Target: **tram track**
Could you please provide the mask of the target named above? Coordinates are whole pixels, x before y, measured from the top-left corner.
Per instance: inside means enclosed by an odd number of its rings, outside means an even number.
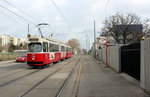
[[[45,78],[41,80],[36,84],[28,90],[23,94],[20,96],[18,97],[23,97],[35,88],[47,79],[54,74],[60,70],[62,68],[60,68],[58,69],[49,75],[45,77]]]
[[[58,69],[55,70],[56,70],[49,74],[50,74],[43,78],[42,80],[40,80],[39,82],[35,84],[34,86],[32,86],[30,89],[27,90],[26,92],[24,92],[22,95],[19,96],[19,97],[23,97],[26,96],[30,92],[42,83],[55,74],[59,71],[66,67],[66,66],[68,66],[68,64],[72,62],[72,60],[69,61],[68,63],[65,64],[66,64],[58,68]],[[60,87],[60,89],[59,89],[58,93],[56,95],[58,95],[60,90],[61,91],[67,81],[67,80],[64,81],[63,85]],[[80,61],[81,57],[76,62],[74,67],[74,69],[75,67]],[[66,78],[69,79],[69,76],[71,76],[71,72],[68,77]],[[70,71],[73,73],[73,70]],[[57,97],[57,96],[54,96]],[[59,97],[59,96],[58,97]]]
[[[75,91],[76,91],[74,95],[75,95],[75,97],[79,96],[78,95],[80,83],[81,76],[83,68],[83,58],[80,65],[81,66],[79,66],[76,78],[76,81],[74,82],[76,82],[74,86],[75,87],[76,87]]]
[[[44,69],[39,69],[35,71],[31,72],[27,74],[22,75],[16,78],[11,80],[4,83],[0,83],[0,88],[5,86],[11,83],[21,79],[28,76],[36,73],[42,70],[44,70],[48,68],[52,68],[50,67],[55,66],[53,65]],[[2,77],[2,81],[4,79],[8,79],[6,78],[10,76],[11,78],[11,75],[15,75],[14,74],[18,72],[15,72],[12,74],[8,74],[7,77],[5,76],[0,77],[0,80]],[[22,71],[18,71],[19,74],[20,73],[28,70],[24,70]]]
[[[63,94],[63,93],[68,84],[70,80],[73,76],[75,76],[75,80],[73,80],[74,82],[73,81],[74,84],[72,88],[73,88],[72,91],[71,96],[69,97],[77,97],[78,95],[79,88],[80,84],[80,80],[83,66],[83,61],[84,57],[83,57],[79,59],[81,60],[79,61],[77,61],[76,64],[69,74],[67,78],[66,78],[64,82],[55,96],[56,97],[66,97],[61,95]]]
[[[18,69],[13,71],[7,72],[7,73],[2,75],[1,77],[0,75],[0,79],[3,79],[13,75],[16,74],[26,71],[28,70],[25,69]]]
[[[65,80],[64,82],[57,93],[55,97],[60,97],[63,91],[67,85],[67,84],[72,76],[74,72],[76,67],[79,63],[82,57],[81,56],[80,60],[78,60],[73,68],[66,79]]]
[[[42,70],[43,69],[39,69],[37,70],[32,72],[24,75],[16,78],[12,80],[2,84],[0,84],[0,88],[11,83],[16,81],[20,79],[33,74]]]

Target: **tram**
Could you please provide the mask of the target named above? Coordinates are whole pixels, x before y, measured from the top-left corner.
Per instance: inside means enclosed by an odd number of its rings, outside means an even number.
[[[38,66],[47,66],[52,63],[57,62],[57,61],[69,58],[72,56],[72,51],[70,46],[66,45],[60,41],[52,38],[51,37],[49,38],[43,38],[39,36],[31,36],[31,34],[29,38],[28,36],[28,43],[27,60],[27,65],[31,67]]]

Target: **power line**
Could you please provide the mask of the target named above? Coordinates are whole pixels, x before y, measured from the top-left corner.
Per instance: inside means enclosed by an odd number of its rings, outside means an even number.
[[[23,24],[18,21],[14,19],[2,12],[0,12],[2,14],[13,21],[18,23],[21,24]]]
[[[37,25],[32,22],[28,20],[14,12],[5,7],[1,5],[0,6],[1,7],[10,12],[21,18],[26,21],[34,25]]]
[[[21,23],[14,19],[10,17],[4,13],[0,11],[1,15],[2,14],[13,21],[22,25],[24,24]],[[19,33],[23,35],[22,36],[25,34],[21,33]],[[26,28],[27,26],[24,25]],[[18,37],[18,34],[17,35]]]
[[[56,8],[61,15],[64,19],[67,24],[70,25],[69,23],[59,8],[54,1],[55,0],[52,0],[53,3]]]
[[[35,19],[33,17],[29,15],[25,12],[17,7],[6,0],[3,0],[3,1],[17,9],[24,14],[29,17],[33,19]],[[52,32],[53,31],[54,34],[55,32],[55,30],[54,32],[52,29],[51,34]],[[37,21],[38,21],[38,20],[37,19]],[[50,25],[49,24],[49,26],[50,26]]]
[[[106,3],[105,9],[107,7],[110,1],[111,0],[108,0],[107,5]]]
[[[37,21],[39,20],[37,20],[22,10],[17,7],[6,0],[3,0],[3,1],[17,9],[24,14],[29,17]],[[53,30],[53,32],[54,32],[54,31]]]
[[[39,20],[37,20],[22,10],[18,8],[9,2],[5,0],[3,0],[3,1],[17,9],[24,14],[29,17],[37,21]]]
[[[56,33],[54,30],[50,29],[53,33]],[[52,28],[50,27],[52,26],[48,25],[49,28]]]
[[[108,11],[106,9],[110,1],[111,0],[108,0],[105,7],[105,19],[107,14],[106,12]]]

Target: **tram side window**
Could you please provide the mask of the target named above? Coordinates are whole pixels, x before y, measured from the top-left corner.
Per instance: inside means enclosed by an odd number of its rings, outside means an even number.
[[[66,52],[66,48],[64,47],[63,51]]]
[[[69,49],[70,53],[72,50],[70,47]]]
[[[55,52],[59,52],[59,45],[55,44]]]
[[[55,44],[51,44],[50,42],[49,47],[49,51],[52,52],[58,52],[59,50],[59,45]]]
[[[48,43],[47,42],[43,42],[43,52],[48,52]]]
[[[50,43],[49,44],[49,52],[55,52],[53,51],[54,45],[55,44]]]
[[[67,53],[69,50],[69,48],[67,46],[66,49]]]
[[[70,48],[68,48],[68,53],[70,50]]]
[[[61,52],[65,52],[65,47],[63,46],[61,46]]]
[[[67,52],[71,52],[71,48],[67,47]]]

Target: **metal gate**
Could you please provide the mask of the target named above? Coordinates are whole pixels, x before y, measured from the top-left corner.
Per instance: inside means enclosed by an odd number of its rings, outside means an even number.
[[[140,80],[140,43],[134,43],[136,44],[131,44],[126,46],[122,46],[121,49],[121,72],[124,72],[128,74],[138,80]]]

